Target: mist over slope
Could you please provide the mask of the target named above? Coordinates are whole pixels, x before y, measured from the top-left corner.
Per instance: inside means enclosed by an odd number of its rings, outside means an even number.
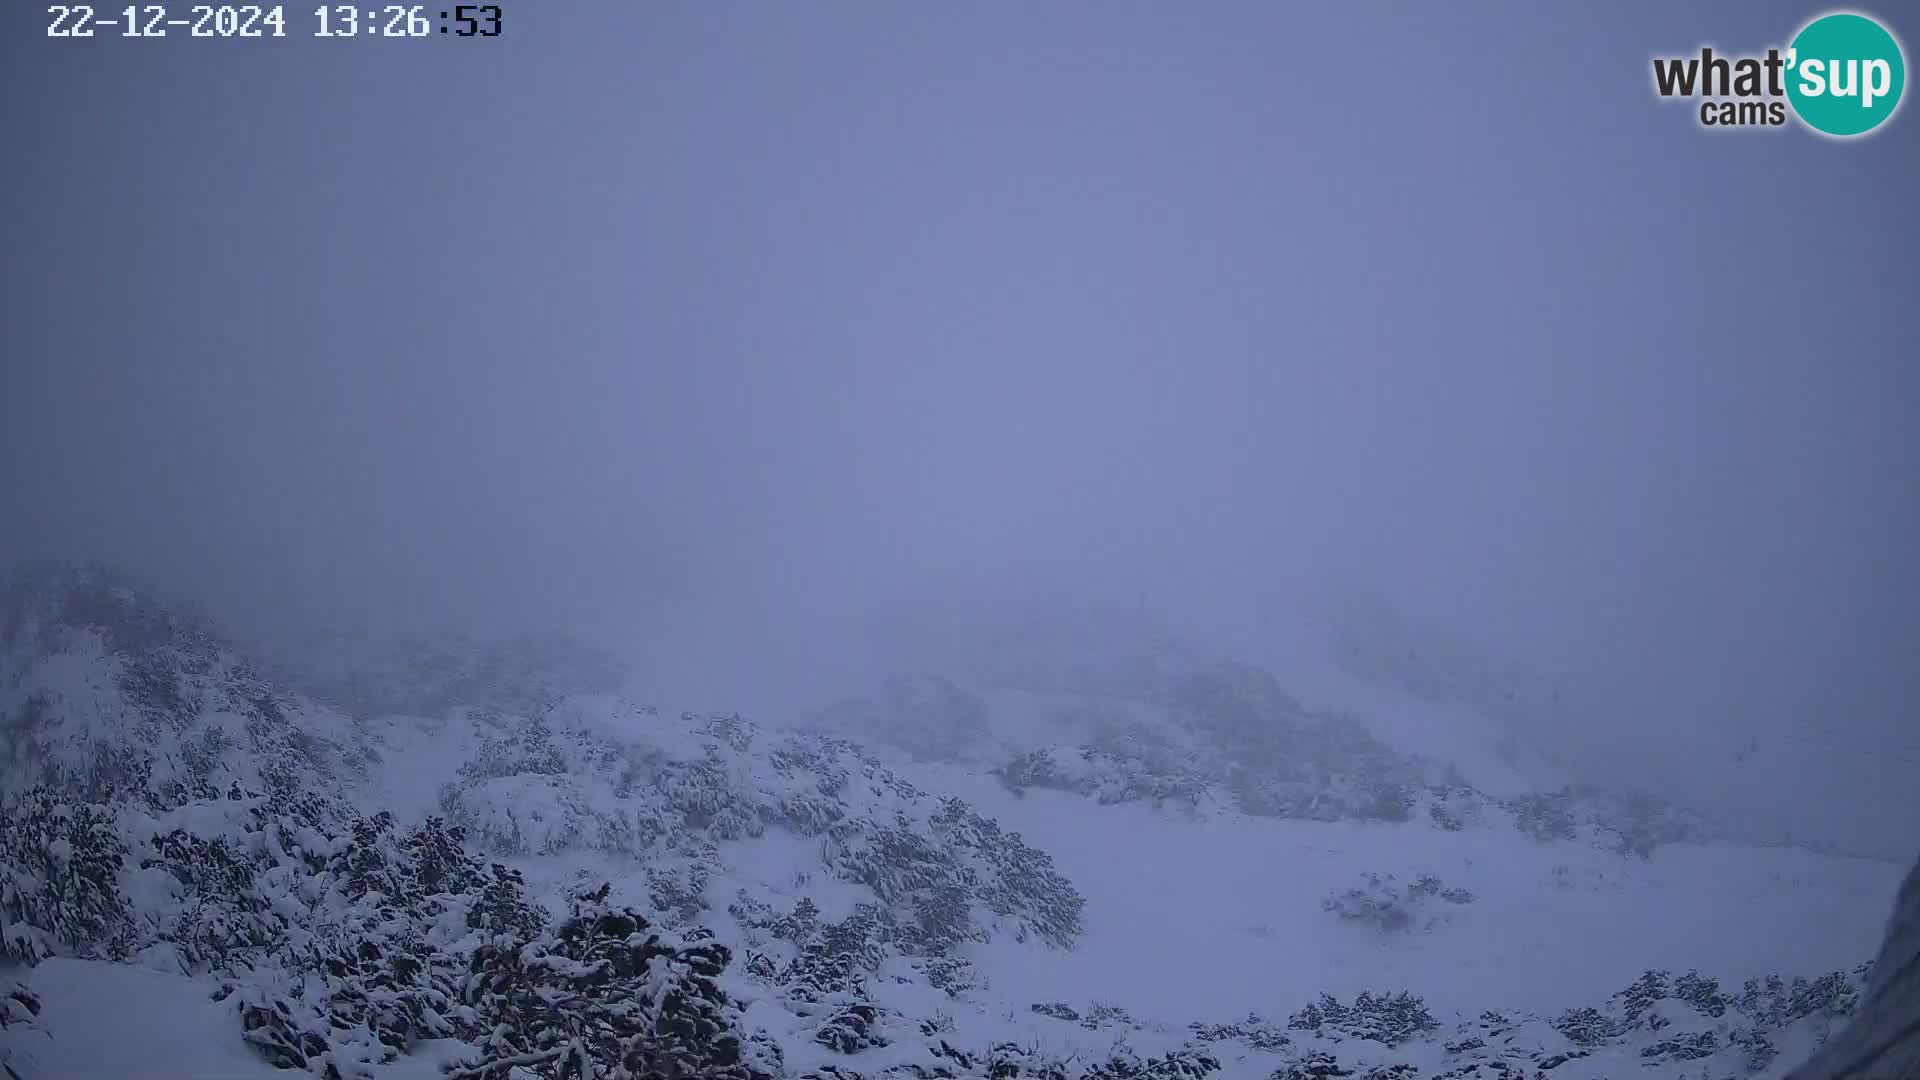
[[[1395,739],[1405,730],[1291,691],[1273,673],[1161,637],[1042,627],[991,639],[945,674],[904,675],[784,723],[608,696],[592,650],[447,641],[380,654],[364,670],[338,657],[276,683],[212,629],[108,575],[39,572],[14,579],[0,626],[5,821],[0,825],[0,940],[17,970],[0,1047],[19,1080],[74,1075],[111,1016],[75,1017],[80,1002],[116,1000],[127,1017],[151,1016],[166,996],[209,1001],[181,1023],[208,1034],[207,1058],[163,1063],[169,1075],[235,1076],[240,1061],[340,1076],[555,1076],[583,1061],[615,1074],[720,1077],[1310,1077],[1341,1067],[1369,1077],[1614,1076],[1649,1065],[1729,1076],[1775,1075],[1847,1021],[1901,866],[1721,843],[1715,827],[1681,811],[1572,786],[1522,753],[1444,756],[1447,739]],[[329,703],[292,687],[338,687]]]
[[[1371,634],[1351,634],[1302,623],[1284,655],[1287,684],[1273,670],[1218,656],[1141,621],[1053,617],[985,630],[963,647],[945,646],[942,672],[897,677],[806,714],[806,724],[897,748],[913,760],[959,763],[991,770],[1012,790],[1047,788],[1076,792],[1106,803],[1142,801],[1191,813],[1312,821],[1418,822],[1450,832],[1495,821],[1542,839],[1581,838],[1643,857],[1664,843],[1710,840],[1724,830],[1700,813],[1639,791],[1602,789],[1545,757],[1527,732],[1486,707],[1517,684],[1482,670],[1478,679],[1443,690],[1441,679],[1472,679],[1470,666]]]
[[[480,704],[521,713],[534,713],[573,693],[611,693],[621,689],[631,674],[618,657],[568,636],[555,633],[484,637],[453,631],[347,635],[343,633],[272,639],[249,650],[262,657],[269,674],[289,690],[334,704],[358,716],[406,715],[439,716],[458,706]]]

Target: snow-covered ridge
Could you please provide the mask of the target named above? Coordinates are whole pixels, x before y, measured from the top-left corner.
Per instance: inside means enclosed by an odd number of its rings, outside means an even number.
[[[1101,680],[1101,694],[969,686],[931,675],[889,680],[872,694],[844,699],[807,717],[809,725],[893,748],[915,762],[963,762],[991,770],[1012,791],[1047,789],[1071,792],[1107,804],[1142,802],[1171,811],[1204,816],[1230,813],[1285,820],[1378,822],[1449,831],[1480,827],[1513,829],[1539,842],[1577,841],[1644,858],[1666,843],[1710,841],[1717,833],[1709,821],[1657,800],[1571,785],[1527,789],[1499,766],[1464,773],[1455,761],[1397,750],[1350,711],[1306,707],[1264,669],[1226,660],[1202,661],[1185,654],[1177,669],[1163,662],[1151,680],[1121,685]],[[1477,785],[1476,779],[1490,776],[1499,795]]]
[[[42,784],[93,802],[130,801],[158,810],[223,792],[235,784],[267,791],[332,790],[367,767],[372,743],[365,726],[337,709],[280,690],[203,623],[182,616],[106,572],[22,572],[0,596],[0,717],[6,718],[6,738],[0,744],[0,779],[11,792]]]

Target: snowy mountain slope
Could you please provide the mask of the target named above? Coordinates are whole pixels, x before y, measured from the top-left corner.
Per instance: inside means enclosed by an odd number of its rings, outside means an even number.
[[[113,1040],[149,1047],[176,1076],[248,1075],[237,1058],[345,1075],[552,1076],[574,1056],[701,1076],[1303,1076],[1405,1066],[1396,1076],[1570,1075],[1775,1075],[1844,1021],[1900,868],[1791,851],[1666,842],[1643,858],[1490,820],[1447,829],[1420,804],[1407,821],[1245,814],[1230,787],[1209,787],[1201,813],[1008,783],[1002,752],[1088,745],[1119,713],[1197,759],[1299,755],[1293,783],[1340,793],[1331,776],[1429,767],[1356,726],[1318,715],[1259,670],[1188,658],[1141,678],[1088,661],[1072,678],[975,693],[958,682],[902,681],[841,718],[885,738],[891,709],[958,710],[986,721],[959,740],[901,749],[580,694],[525,716],[485,700],[430,716],[352,717],[263,680],[233,651],[124,588],[83,579],[15,589],[7,611],[8,775],[0,837],[0,941],[32,967],[0,1033],[0,1050],[21,1078],[99,1075]],[[187,1049],[183,1032],[204,1032],[205,1055]]]
[[[8,736],[0,746],[0,780],[10,792],[42,784],[98,802],[130,800],[156,810],[224,792],[233,784],[269,791],[291,791],[350,783],[370,762],[366,728],[335,708],[282,692],[201,623],[182,617],[106,572],[65,573],[37,570],[20,573],[0,597],[0,712]]]
[[[844,741],[799,733],[766,734],[740,718],[661,717],[658,712],[614,699],[576,698],[513,728],[487,730],[457,778],[442,789],[441,809],[486,852],[507,857],[586,851],[645,863],[655,907],[684,919],[696,918],[726,862],[719,845],[776,837],[815,853],[810,870],[860,885],[925,948],[942,950],[964,941],[1005,935],[1068,947],[1077,933],[1082,898],[1051,870],[1050,860],[954,799],[932,796]]]
[[[1565,789],[1573,779],[1519,741],[1486,702],[1501,701],[1513,682],[1482,672],[1473,684],[1484,694],[1434,695],[1418,684],[1377,677],[1342,653],[1342,626],[1308,608],[1274,607],[1227,649],[1254,663],[1234,663],[1131,612],[1066,612],[1008,625],[990,623],[947,635],[936,647],[913,654],[913,661],[941,672],[891,681],[872,693],[848,699],[810,716],[810,722],[900,746],[916,758],[966,759],[998,764],[1015,754],[1053,748],[1083,748],[1116,735],[1184,743],[1194,727],[1176,715],[1181,697],[1205,690],[1242,695],[1266,724],[1284,728],[1347,719],[1401,756],[1423,760],[1435,776],[1455,775],[1483,793],[1499,798]],[[937,748],[927,743],[929,725],[942,725]]]
[[[1073,792],[1101,803],[1145,802],[1167,811],[1204,816],[1235,813],[1282,820],[1412,822],[1445,831],[1485,827],[1517,829],[1538,840],[1579,839],[1643,857],[1665,843],[1711,840],[1719,830],[1699,816],[1650,798],[1566,785],[1565,778],[1499,736],[1471,710],[1427,703],[1358,682],[1328,664],[1314,665],[1310,647],[1289,663],[1286,684],[1266,669],[1173,647],[1162,638],[1145,675],[1107,676],[1138,651],[1100,658],[1097,640],[1072,652],[1072,669],[1052,681],[1039,677],[1046,661],[1061,651],[1055,638],[1045,639],[1040,659],[1017,664],[996,651],[997,668],[974,663],[978,685],[932,675],[892,679],[871,694],[845,699],[807,717],[807,724],[895,748],[906,764],[959,763],[993,771],[1011,791],[1042,789]],[[1315,695],[1313,706],[1292,692],[1295,679]]]
[[[1341,652],[1342,641],[1325,623],[1298,611],[1274,610],[1262,624],[1252,658],[1273,672],[1308,708],[1356,716],[1376,736],[1401,752],[1445,762],[1479,790],[1501,798],[1571,786],[1574,779],[1517,736],[1498,710],[1489,711],[1484,700],[1436,700],[1389,681],[1367,679]],[[1489,696],[1504,704],[1510,681],[1495,685]]]

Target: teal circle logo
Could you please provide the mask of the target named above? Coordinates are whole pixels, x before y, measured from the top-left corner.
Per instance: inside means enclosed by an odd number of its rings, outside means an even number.
[[[1904,56],[1893,35],[1872,18],[1852,13],[1837,13],[1819,17],[1804,27],[1792,41],[1787,56],[1788,76],[1787,95],[1795,112],[1810,128],[1830,136],[1851,137],[1869,133],[1887,120],[1897,109],[1904,87]]]

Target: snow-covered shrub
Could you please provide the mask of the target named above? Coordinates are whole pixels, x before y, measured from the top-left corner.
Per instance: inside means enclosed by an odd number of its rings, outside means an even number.
[[[1459,831],[1482,820],[1487,798],[1465,782],[1449,782],[1429,786],[1424,790],[1428,819],[1437,827],[1446,831]]]
[[[260,868],[256,880],[281,914],[297,896],[309,903],[307,919],[283,924],[275,970],[255,966],[247,979],[228,983],[224,994],[235,1000],[247,1038],[278,1066],[329,1068],[341,1074],[364,1074],[426,1038],[464,1038],[473,1028],[457,1008],[457,981],[475,944],[523,938],[540,928],[544,914],[527,899],[515,871],[486,865],[465,851],[458,832],[433,819],[402,835],[386,813],[354,820],[344,836],[306,835],[299,862]]]
[[[1204,1048],[1179,1047],[1163,1055],[1144,1057],[1123,1043],[1097,1060],[1052,1056],[1035,1047],[1008,1042],[996,1043],[986,1051],[972,1052],[957,1048],[944,1040],[930,1039],[926,1063],[913,1062],[865,1075],[834,1066],[804,1076],[821,1080],[857,1080],[865,1076],[903,1080],[931,1077],[982,1077],[994,1080],[1199,1080],[1219,1074],[1220,1062]]]
[[[1407,930],[1418,924],[1430,927],[1438,920],[1438,916],[1428,915],[1422,920],[1422,913],[1434,899],[1455,905],[1470,903],[1476,898],[1469,890],[1446,887],[1440,879],[1432,875],[1423,875],[1402,887],[1392,875],[1366,874],[1365,885],[1330,894],[1323,902],[1323,908],[1347,921],[1372,926],[1384,931],[1395,932]]]
[[[1721,990],[1718,980],[1700,975],[1697,970],[1691,970],[1674,981],[1672,996],[1688,1004],[1703,1016],[1718,1018],[1725,1015],[1733,1000]]]
[[[1768,1033],[1753,1028],[1737,1027],[1731,1030],[1728,1037],[1729,1045],[1744,1050],[1744,1064],[1748,1072],[1761,1072],[1768,1068],[1778,1056],[1780,1051]]]
[[[63,805],[42,788],[10,804],[0,825],[9,950],[17,959],[36,960],[56,950],[124,955],[146,946],[163,947],[191,973],[226,976],[220,999],[231,1002],[246,1038],[274,1064],[358,1076],[408,1050],[420,1038],[467,1034],[453,1010],[453,982],[475,942],[536,933],[545,917],[527,898],[516,871],[486,864],[465,850],[463,835],[434,819],[402,832],[388,813],[357,817],[318,795],[244,793],[235,786],[228,797],[179,807],[154,818],[129,805],[116,817],[97,807]]]
[[[1079,1080],[1198,1080],[1215,1075],[1220,1068],[1220,1061],[1204,1051],[1185,1048],[1177,1049],[1163,1056],[1143,1057],[1122,1046],[1121,1052],[1113,1053],[1107,1060],[1093,1064],[1080,1074]]]
[[[389,813],[360,817],[321,797],[243,795],[236,791],[231,798],[190,806],[166,816],[138,849],[141,870],[161,873],[171,886],[163,904],[145,913],[157,939],[173,944],[196,970],[233,974],[270,964],[296,963],[331,937],[351,936],[365,927],[403,921],[432,929],[442,944],[469,932],[526,933],[544,918],[526,896],[517,871],[486,863],[468,850],[462,830],[434,817],[403,833]]]
[[[1323,900],[1323,908],[1347,921],[1373,926],[1384,931],[1395,932],[1406,930],[1414,925],[1414,915],[1408,908],[1405,895],[1377,875],[1368,874],[1367,885],[1332,894]]]
[[[869,1003],[862,1002],[845,1006],[836,1011],[817,1027],[812,1036],[814,1042],[842,1054],[851,1055],[867,1049],[887,1046],[891,1042],[879,1031],[882,1009]]]
[[[867,976],[877,971],[886,958],[888,946],[896,932],[889,910],[877,905],[861,904],[844,920],[819,924],[818,932],[798,943],[798,949],[780,977],[789,994],[804,1000],[819,1001],[837,995],[858,992]]]
[[[156,936],[175,947],[187,965],[208,970],[245,970],[253,960],[276,952],[285,941],[285,917],[274,911],[272,899],[255,888],[256,872],[263,866],[245,841],[232,842],[225,836],[203,837],[178,828],[153,836],[142,855],[141,869],[162,871],[175,881],[173,907],[165,912]]]
[[[1461,888],[1449,888],[1436,876],[1429,874],[1422,874],[1406,887],[1408,897],[1431,898],[1436,897],[1448,903],[1459,905],[1473,902],[1476,898],[1471,891]]]
[[[1584,833],[1596,844],[1623,856],[1636,856],[1647,860],[1662,845],[1709,838],[1713,835],[1704,822],[1650,797],[1638,795],[1619,796],[1588,787],[1568,788],[1557,791],[1524,795],[1501,803],[1518,830],[1541,842],[1575,839]]]
[[[1088,1030],[1097,1030],[1104,1027],[1113,1026],[1131,1027],[1136,1025],[1137,1021],[1126,1008],[1115,1003],[1096,1000],[1090,1003],[1087,1009],[1081,1013],[1078,1023]]]
[[[477,1031],[477,1052],[452,1066],[449,1076],[461,1080],[505,1080],[510,1075],[548,1078],[627,1077],[699,1077],[705,1080],[772,1080],[771,1047],[752,1042],[741,1033],[739,1009],[717,983],[732,958],[728,948],[712,941],[691,942],[656,930],[636,911],[608,907],[606,886],[576,898],[571,915],[549,932],[527,942],[486,944],[474,951],[458,998]]]
[[[771,907],[742,888],[737,894],[735,902],[729,905],[728,911],[741,926],[763,931],[777,940],[799,943],[810,939],[820,923],[820,911],[811,897],[801,896],[790,911],[776,915]]]
[[[1739,1003],[1721,990],[1718,980],[1706,977],[1693,970],[1675,978],[1666,970],[1649,970],[1627,988],[1614,996],[1617,1009],[1628,1025],[1658,1030],[1672,1021],[1660,1014],[1657,1007],[1664,1001],[1675,1000],[1701,1017],[1718,1020]]]
[[[67,802],[45,786],[37,786],[0,805],[0,955],[31,964],[56,953],[87,955],[122,955],[133,932],[132,914],[120,888],[119,875],[128,854],[109,808]]]
[[[1657,1058],[1669,1061],[1689,1061],[1713,1056],[1720,1048],[1719,1037],[1714,1031],[1703,1031],[1666,1038],[1644,1047],[1639,1051],[1642,1058]]]
[[[1608,1015],[1593,1007],[1580,1007],[1565,1011],[1553,1021],[1553,1026],[1574,1046],[1589,1047],[1597,1046],[1615,1039],[1625,1032],[1628,1027],[1617,1018]]]
[[[1106,805],[1140,802],[1191,810],[1211,798],[1219,776],[1217,767],[1200,748],[1179,742],[1169,730],[1137,721],[1128,715],[1085,711],[1075,714],[1089,730],[1085,745],[1042,748],[1022,752],[993,770],[1004,785],[1016,793],[1042,788],[1072,792]]]
[[[849,878],[869,888],[891,910],[905,913],[896,938],[915,955],[944,955],[963,942],[985,940],[985,932],[974,922],[968,868],[950,856],[934,837],[915,830],[912,823],[901,814],[892,827],[877,829],[846,855],[845,864]]]
[[[1269,1080],[1344,1080],[1355,1075],[1355,1070],[1343,1067],[1333,1054],[1324,1050],[1313,1050],[1303,1057],[1282,1067],[1271,1074]]]
[[[524,719],[510,718],[494,712],[484,718],[498,733],[485,739],[473,757],[460,766],[458,775],[467,780],[481,780],[525,774],[557,776],[568,772],[568,759],[552,742],[552,734],[544,714],[537,714]]]
[[[1443,1043],[1443,1051],[1450,1056],[1456,1056],[1476,1050],[1482,1049],[1487,1045],[1486,1040],[1478,1036],[1469,1035],[1463,1038]]]
[[[903,928],[894,918],[890,909],[877,904],[859,904],[844,920],[824,921],[811,899],[802,897],[790,911],[779,914],[744,893],[728,909],[756,945],[746,964],[747,973],[781,988],[784,995],[797,1000],[818,1002],[845,996],[863,997],[865,982],[892,955],[906,953],[908,967],[930,986],[956,997],[978,986],[978,977],[970,961],[953,956],[915,955],[913,949],[918,944],[910,928]]]
[[[972,962],[958,957],[919,957],[911,960],[911,967],[929,985],[953,997],[958,997],[981,987],[980,977]]]
[[[1789,983],[1777,975],[1747,980],[1740,995],[1732,1003],[1736,1010],[1762,1028],[1780,1028],[1808,1018],[1839,1019],[1851,1017],[1859,1004],[1861,993],[1871,969],[1869,965],[1862,965],[1851,974],[1835,971],[1811,980],[1796,976]]]
[[[319,797],[241,795],[185,808],[165,816],[148,840],[136,845],[142,874],[168,885],[161,893],[147,886],[142,920],[152,941],[165,944],[190,971],[225,976],[219,999],[232,1003],[246,1039],[273,1064],[357,1077],[410,1050],[419,1039],[470,1035],[457,1010],[455,989],[469,953],[482,942],[522,939],[540,930],[545,914],[528,899],[517,871],[484,862],[467,850],[461,832],[434,818],[403,832],[388,813],[358,817]]]
[[[1626,989],[1614,996],[1629,1024],[1635,1022],[1652,1007],[1669,996],[1669,974],[1664,971],[1649,970]]]
[[[1388,995],[1362,991],[1349,1006],[1332,995],[1322,994],[1318,1002],[1311,1003],[1292,1015],[1288,1025],[1291,1029],[1309,1031],[1319,1037],[1344,1037],[1378,1042],[1390,1047],[1422,1036],[1440,1027],[1420,997],[1404,992]]]
[[[1020,833],[1004,831],[995,820],[980,815],[959,798],[945,798],[928,822],[937,837],[973,875],[972,895],[996,915],[1015,920],[1015,938],[1024,941],[1031,936],[1059,948],[1071,948],[1081,932],[1085,899],[1069,880],[1055,870],[1050,855],[1023,842]]]
[[[1569,806],[1570,792],[1563,791],[1555,793],[1522,795],[1505,803],[1517,829],[1536,840],[1542,842],[1574,839],[1577,832],[1576,820]]]
[[[1283,1051],[1292,1044],[1292,1039],[1280,1028],[1256,1014],[1250,1013],[1244,1020],[1229,1024],[1207,1024],[1196,1022],[1188,1026],[1194,1040],[1208,1043],[1226,1041],[1238,1042],[1256,1050],[1271,1052]]]

